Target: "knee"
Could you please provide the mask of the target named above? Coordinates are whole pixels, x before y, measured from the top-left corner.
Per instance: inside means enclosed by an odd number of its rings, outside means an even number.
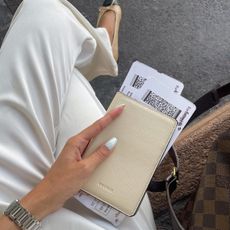
[[[17,14],[22,14],[17,19],[20,21],[24,28],[23,29],[24,31],[28,29],[29,28],[28,32],[35,33],[35,34],[44,32],[55,33],[59,32],[60,33],[64,33],[65,31],[68,27],[68,12],[66,8],[62,5],[60,1],[56,0],[24,0],[20,10]],[[22,11],[24,12],[19,12]]]

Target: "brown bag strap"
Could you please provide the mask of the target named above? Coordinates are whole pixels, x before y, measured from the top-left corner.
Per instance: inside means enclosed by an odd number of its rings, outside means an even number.
[[[174,192],[177,186],[177,183],[176,183],[179,179],[179,159],[177,155],[176,151],[173,146],[169,151],[168,153],[170,156],[174,164],[173,170],[171,175],[169,176],[174,176],[176,179],[174,183],[173,181],[173,186],[171,186],[171,191]],[[153,192],[162,192],[166,191],[166,180],[161,180],[163,181],[152,181],[150,182],[147,190]],[[172,190],[173,187],[173,191]]]
[[[187,125],[196,118],[203,113],[207,111],[219,103],[221,98],[222,98],[230,94],[230,83],[226,83],[228,84],[222,85],[224,86],[218,85],[213,89],[198,99],[195,103],[195,104],[197,108],[193,115],[190,119]]]
[[[171,197],[172,193],[176,190],[179,179],[179,159],[177,155],[177,153],[174,147],[173,147],[169,150],[169,154],[174,164],[173,170],[171,174],[165,179],[167,180],[159,181],[151,181],[148,188],[148,191],[155,192],[161,192],[166,191],[170,214],[172,221],[173,229],[176,230],[184,230],[176,216],[175,212],[172,205]]]
[[[171,197],[172,192],[173,194],[174,186],[175,186],[174,183],[178,183],[178,181],[176,177],[170,176],[171,177],[167,178],[166,183],[166,192],[167,200],[169,207],[170,217],[171,215],[172,226],[174,230],[184,230],[184,229],[177,217],[173,208]]]

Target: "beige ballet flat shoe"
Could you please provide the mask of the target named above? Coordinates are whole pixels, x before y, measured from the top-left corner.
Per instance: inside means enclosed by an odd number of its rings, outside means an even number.
[[[117,1],[116,0],[110,1],[112,0],[105,0],[103,6],[99,8],[99,14],[97,22],[97,27],[99,27],[100,23],[100,21],[102,17],[105,13],[109,11],[113,11],[115,14],[115,22],[114,33],[112,43],[112,50],[115,61],[116,60],[117,62],[119,57],[118,46],[119,28],[122,15],[121,7],[119,6]]]

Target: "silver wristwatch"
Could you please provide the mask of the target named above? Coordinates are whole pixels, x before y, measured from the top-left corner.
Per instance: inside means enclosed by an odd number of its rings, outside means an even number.
[[[37,230],[41,228],[41,223],[37,220],[25,209],[21,206],[18,200],[16,200],[12,202],[4,212],[4,216],[5,215],[11,219],[20,229],[25,230]]]

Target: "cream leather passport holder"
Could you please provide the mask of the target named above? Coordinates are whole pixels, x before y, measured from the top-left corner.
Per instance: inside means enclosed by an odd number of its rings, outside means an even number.
[[[88,193],[125,214],[131,216],[135,214],[139,206],[160,159],[165,150],[176,127],[176,120],[158,111],[150,109],[146,106],[119,92],[118,91],[108,109],[108,111],[122,104],[126,105],[124,110],[120,116],[108,126],[95,138],[90,142],[85,152],[84,157],[92,153],[95,149],[108,140],[113,137],[118,137],[118,142],[112,154],[98,167],[82,190]]]

